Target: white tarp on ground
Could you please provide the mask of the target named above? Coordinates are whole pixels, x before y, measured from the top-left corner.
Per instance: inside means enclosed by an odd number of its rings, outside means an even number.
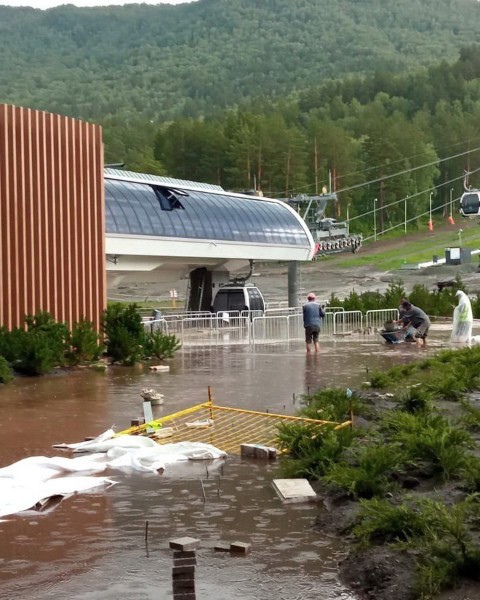
[[[33,508],[37,505],[44,503],[47,499],[60,496],[66,497],[73,494],[111,486],[114,482],[104,477],[83,476],[79,477],[63,477],[55,478],[45,481],[38,480],[34,481],[29,481],[23,478],[18,481],[12,478],[5,477],[0,479],[0,517],[2,517]]]
[[[54,448],[69,449],[76,453],[88,453],[88,456],[79,456],[72,458],[58,456],[54,457],[35,456],[26,458],[0,469],[0,518],[8,515],[27,510],[44,503],[47,499],[107,487],[116,483],[105,477],[92,476],[107,469],[126,469],[154,473],[163,473],[166,465],[181,461],[224,458],[226,453],[208,444],[196,442],[184,442],[161,445],[146,437],[122,435],[116,438],[113,430],[108,430],[93,440],[72,444],[56,444]]]

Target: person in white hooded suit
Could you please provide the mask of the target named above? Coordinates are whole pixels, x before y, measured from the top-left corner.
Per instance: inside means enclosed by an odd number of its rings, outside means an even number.
[[[464,292],[459,290],[455,293],[458,299],[458,305],[454,308],[453,319],[453,327],[451,335],[451,342],[458,343],[469,343],[472,338],[473,316],[470,300],[468,296]]]

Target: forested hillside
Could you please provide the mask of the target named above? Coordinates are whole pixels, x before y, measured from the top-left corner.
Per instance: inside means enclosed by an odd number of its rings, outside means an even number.
[[[339,201],[329,208],[329,216],[350,217],[353,230],[371,233],[375,223],[379,231],[403,226],[424,228],[430,216],[446,218],[462,190],[464,168],[472,172],[471,183],[480,186],[480,3],[475,0],[221,0],[199,0],[191,4],[151,6],[143,5],[82,9],[69,6],[47,10],[0,7],[0,100],[91,120],[103,124],[106,162],[124,162],[128,169],[220,184],[228,189],[260,188],[267,196],[286,197],[319,192],[324,185],[338,192]]]
[[[476,0],[266,0],[199,0],[193,3],[175,6],[128,5],[123,7],[81,8],[66,6],[44,11],[26,8],[0,7],[0,51],[2,59],[0,74],[0,101],[96,120],[115,115],[127,119],[140,115],[152,120],[171,118],[178,115],[197,116],[259,96],[280,98],[332,78],[339,79],[348,74],[364,74],[378,70],[396,72],[432,63],[440,58],[455,61],[462,46],[480,41],[480,7]]]
[[[402,226],[426,228],[431,204],[434,218],[448,217],[454,202],[462,193],[464,169],[472,172],[470,183],[477,186],[480,182],[480,56],[478,46],[462,49],[460,59],[452,65],[443,62],[420,73],[393,74],[384,72],[361,78],[347,78],[342,82],[327,82],[300,93],[298,99],[278,103],[260,102],[212,118],[196,119],[180,117],[160,127],[154,141],[153,155],[158,169],[177,177],[217,183],[229,188],[238,189],[256,186],[269,196],[280,197],[317,193],[330,184],[339,194],[339,202],[330,208],[330,216],[353,218],[354,228],[372,233],[375,212],[380,231]],[[140,129],[130,133],[116,128],[117,136],[108,128],[109,149],[120,148],[119,143],[138,138]]]

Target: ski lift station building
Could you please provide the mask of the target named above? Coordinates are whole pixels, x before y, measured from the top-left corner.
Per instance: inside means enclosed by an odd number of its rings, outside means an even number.
[[[48,310],[57,320],[72,324],[84,317],[99,327],[102,313],[106,305],[107,289],[130,282],[173,282],[190,275],[189,309],[194,310],[210,308],[213,290],[229,280],[231,274],[254,261],[305,261],[314,257],[314,241],[306,224],[292,208],[282,201],[231,193],[217,186],[104,168],[102,130],[100,126],[60,115],[3,104],[0,108],[0,323],[8,328],[22,325],[25,315]]]

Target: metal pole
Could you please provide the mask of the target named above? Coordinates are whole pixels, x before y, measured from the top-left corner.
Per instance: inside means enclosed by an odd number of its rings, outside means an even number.
[[[452,194],[454,190],[454,188],[451,188],[450,191],[450,217],[452,220],[453,216],[452,201]]]
[[[405,236],[407,233],[407,204],[408,194],[405,198],[404,211],[404,230]]]
[[[299,307],[299,301],[298,297],[299,291],[299,276],[298,261],[292,261],[288,263],[288,303],[289,307]]]
[[[433,231],[432,211],[432,200],[433,192],[430,192],[429,201],[429,216],[428,227],[429,231]]]
[[[376,212],[377,198],[375,198],[374,201],[374,209],[373,213],[374,221],[374,240],[377,241],[377,231],[376,216]]]

